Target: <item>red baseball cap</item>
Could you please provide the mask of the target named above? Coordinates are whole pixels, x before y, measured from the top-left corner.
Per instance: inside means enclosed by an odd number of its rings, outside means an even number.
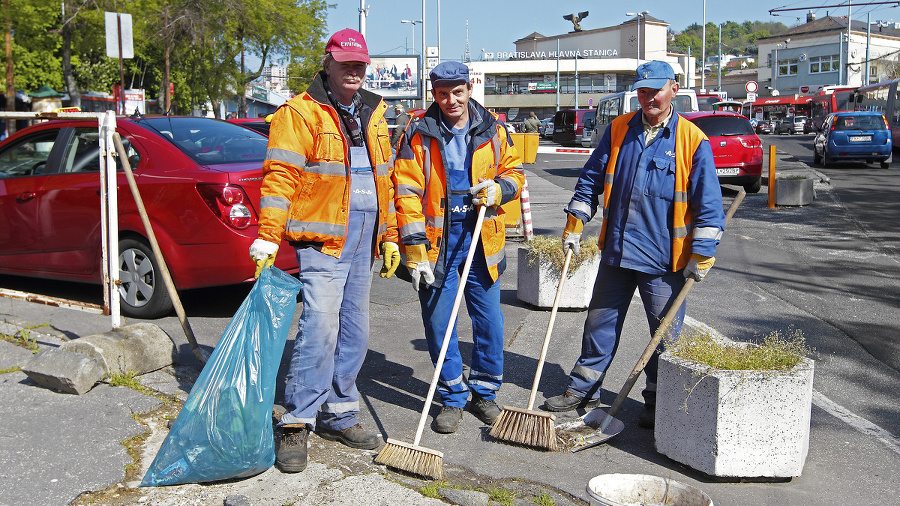
[[[370,63],[366,42],[362,34],[350,28],[338,31],[331,36],[326,45],[325,52],[331,53],[334,59],[339,62],[348,62],[352,61],[359,62]]]

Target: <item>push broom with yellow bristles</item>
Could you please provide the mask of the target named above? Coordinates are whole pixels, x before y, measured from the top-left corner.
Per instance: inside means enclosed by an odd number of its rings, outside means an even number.
[[[463,271],[459,279],[455,300],[436,364],[434,373],[420,418],[413,443],[409,444],[392,438],[388,438],[385,445],[375,459],[376,463],[425,477],[438,480],[442,479],[443,461],[443,453],[419,445],[424,429],[430,407],[432,403],[452,333],[455,324],[464,290],[470,269],[480,238],[480,234],[485,214],[486,206],[480,206],[478,216]]]
[[[551,335],[573,251],[570,247],[566,253],[565,259],[551,313],[528,403],[526,409],[504,406],[499,417],[493,426],[490,433],[492,437],[506,441],[549,450],[557,450],[557,440],[555,430],[555,416],[550,413],[533,410],[534,403],[549,345]]]

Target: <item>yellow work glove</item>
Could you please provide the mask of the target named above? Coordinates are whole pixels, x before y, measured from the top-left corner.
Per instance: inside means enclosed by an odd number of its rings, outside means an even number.
[[[474,195],[473,204],[489,207],[494,207],[499,206],[502,195],[500,184],[491,179],[480,178],[479,183],[469,189],[470,195]]]
[[[386,241],[381,243],[381,252],[383,263],[383,265],[379,275],[383,278],[389,278],[393,275],[400,264],[401,259],[398,245],[393,242]]]
[[[427,285],[433,284],[435,278],[428,259],[426,245],[424,244],[406,246],[407,261],[406,265],[412,278],[412,287],[418,292],[421,280]]]
[[[250,245],[249,254],[256,266],[254,277],[255,280],[259,277],[263,269],[273,266],[279,245],[259,238]]]
[[[702,280],[712,267],[715,261],[715,257],[709,257],[697,254],[692,254],[691,259],[684,270],[684,278],[692,278],[698,282]]]
[[[584,223],[573,215],[567,213],[567,222],[562,237],[562,241],[563,253],[570,247],[573,251],[573,255],[579,255],[581,238]]]

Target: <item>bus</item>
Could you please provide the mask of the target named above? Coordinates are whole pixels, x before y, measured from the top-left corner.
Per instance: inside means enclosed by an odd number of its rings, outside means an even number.
[[[727,92],[714,92],[712,93],[698,93],[697,98],[699,111],[712,111],[715,103],[727,100]]]
[[[602,136],[613,119],[617,117],[641,109],[637,97],[637,91],[624,91],[605,96],[597,102],[594,125],[591,131],[590,146],[593,148],[597,146]],[[695,112],[699,111],[697,95],[694,89],[684,88],[678,91],[676,97],[673,98],[672,103],[677,112]]]
[[[848,111],[852,111],[854,107],[852,98],[854,91],[858,88],[850,86],[825,86],[812,96],[810,119],[813,131],[819,131],[825,118],[832,112]]]
[[[892,80],[860,87],[853,94],[853,110],[881,112],[886,119],[892,132],[893,145],[897,146],[900,141],[900,95],[898,95],[898,85],[900,79]]]

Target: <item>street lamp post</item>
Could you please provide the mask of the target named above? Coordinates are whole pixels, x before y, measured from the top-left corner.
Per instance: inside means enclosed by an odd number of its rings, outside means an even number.
[[[415,26],[417,23],[421,23],[424,21],[420,20],[407,20],[403,19],[405,20],[401,20],[401,23],[407,23],[411,24],[412,32],[412,44],[413,54],[415,54]]]
[[[771,87],[773,91],[777,92],[776,82],[779,69],[777,54],[779,48],[787,48],[787,45],[790,39],[786,39],[784,43],[777,43],[773,50],[774,57],[773,58],[772,66]]]
[[[646,15],[649,14],[649,11],[642,11],[644,12],[634,13],[632,12],[626,13],[626,16],[637,16],[638,19],[637,24],[637,58],[638,64],[640,64],[641,56],[641,24],[642,20],[645,20]]]

